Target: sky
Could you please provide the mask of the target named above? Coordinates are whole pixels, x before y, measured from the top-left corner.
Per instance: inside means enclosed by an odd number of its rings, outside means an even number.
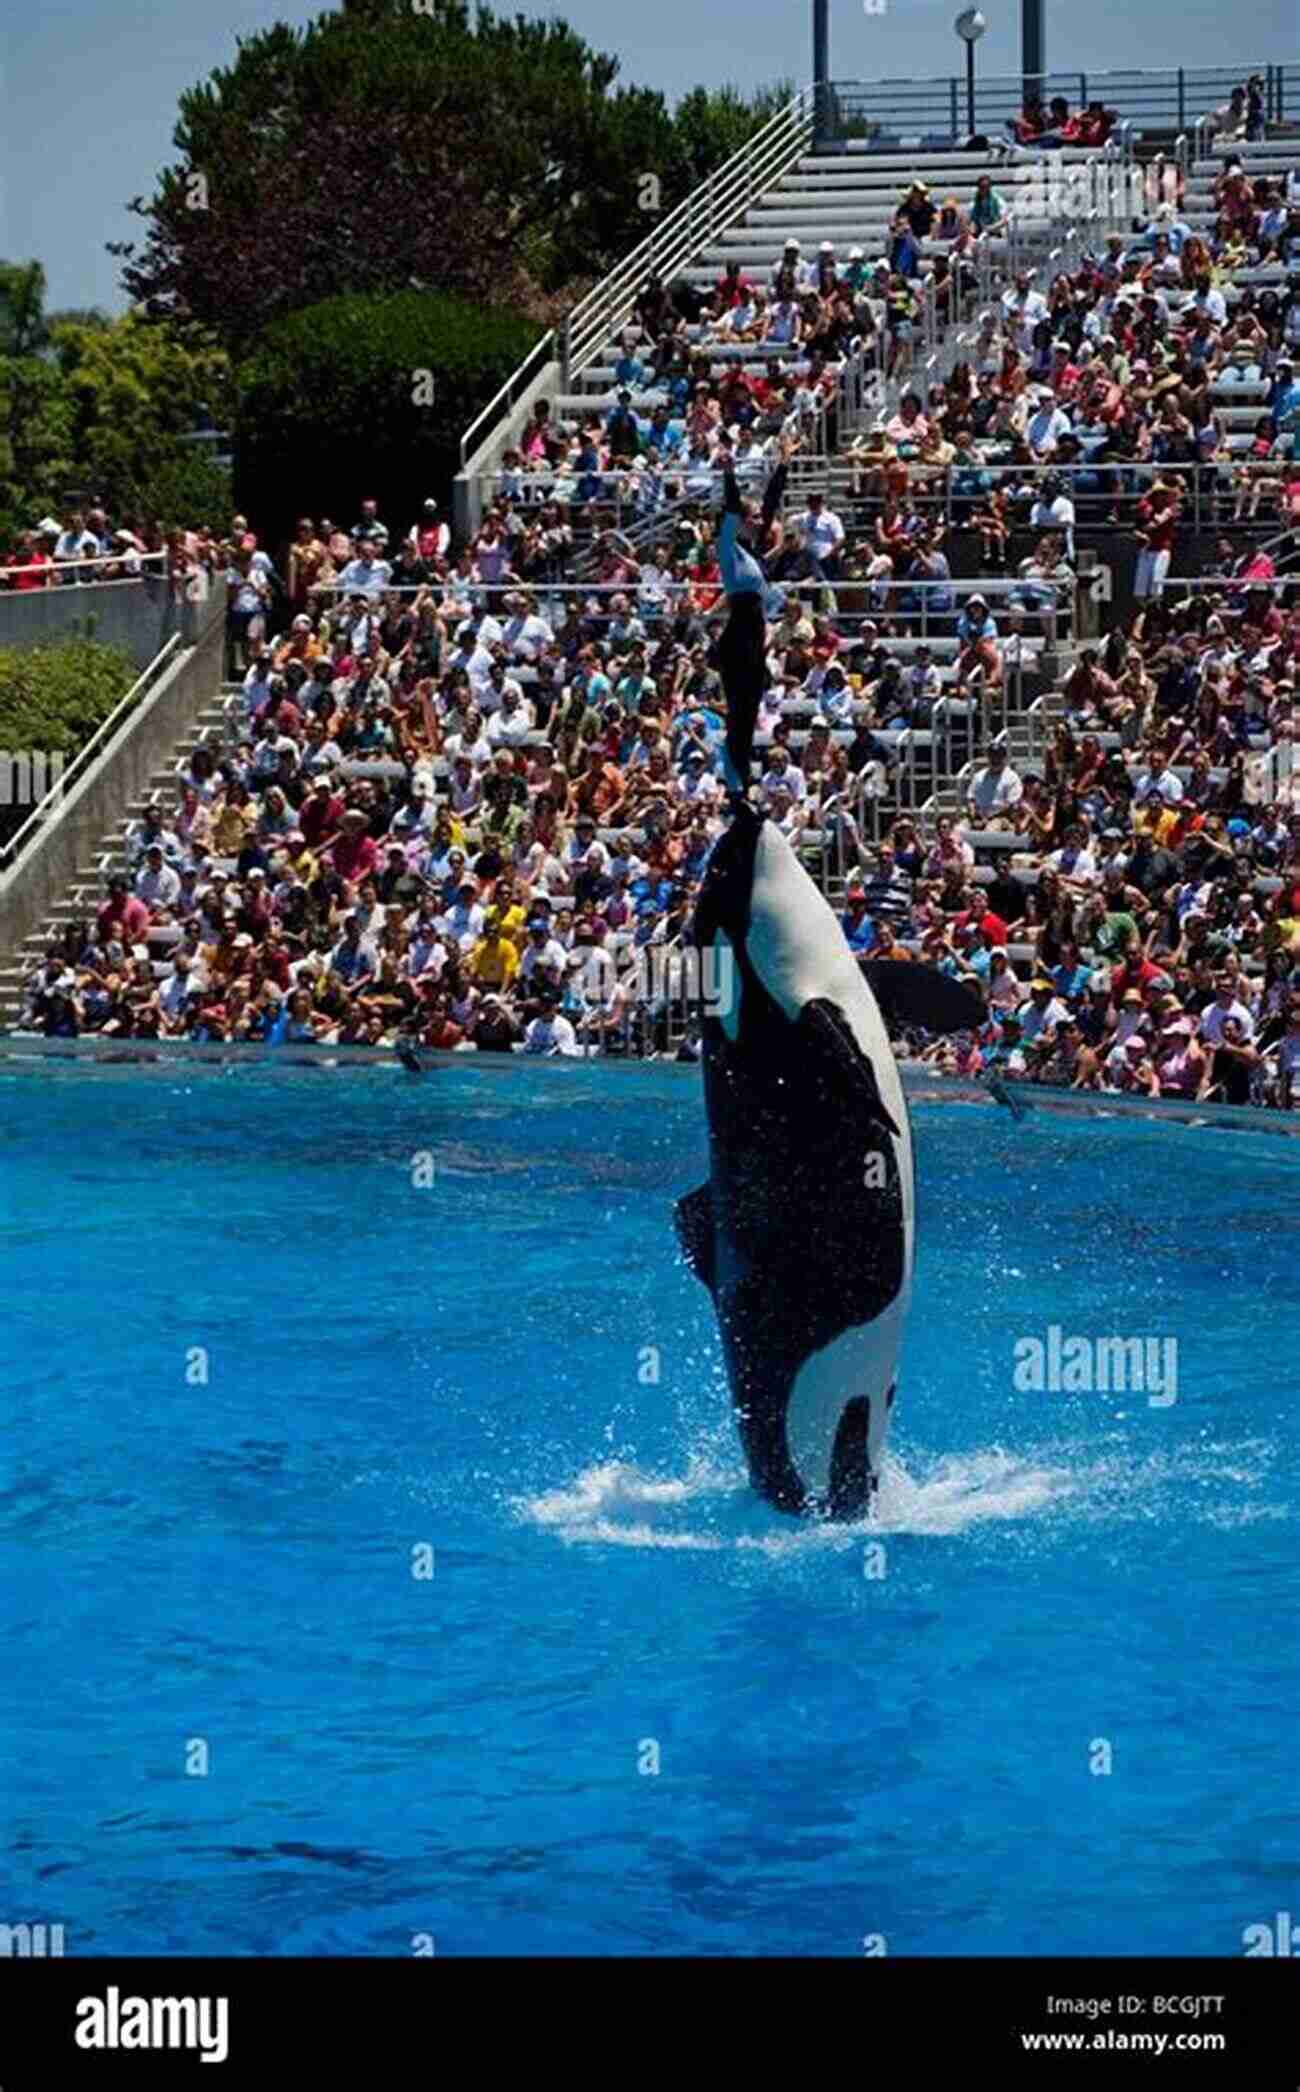
[[[11,8],[0,34],[0,259],[44,262],[51,308],[92,305],[123,310],[117,262],[104,243],[137,236],[141,224],[125,208],[132,196],[151,193],[158,170],[175,157],[171,140],[180,93],[232,60],[238,42],[279,20],[301,26],[324,10],[272,0],[45,0],[39,7]],[[811,0],[655,0],[652,6],[570,0],[563,6],[504,0],[499,13],[561,14],[594,48],[619,54],[623,80],[662,89],[672,100],[694,85],[756,87],[786,77],[802,82],[811,76]],[[1045,60],[1049,70],[1176,65],[1215,66],[1300,58],[1295,0],[1255,0],[1234,19],[1219,0],[1098,0],[1086,7],[1047,0]],[[831,71],[836,80],[907,79],[946,75],[965,64],[951,26],[962,0],[883,0],[831,0]],[[1005,0],[983,0],[988,29],[977,54],[981,70],[1012,74],[1019,66],[1020,7]]]

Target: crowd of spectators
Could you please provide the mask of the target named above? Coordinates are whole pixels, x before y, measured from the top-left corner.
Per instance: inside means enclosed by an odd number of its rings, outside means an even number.
[[[1150,1096],[1289,1104],[1300,1099],[1300,774],[1292,770],[1300,670],[1300,594],[1285,609],[1270,587],[1227,587],[1190,592],[1178,604],[1142,605],[1097,648],[1084,648],[1064,684],[1065,712],[1038,765],[1020,774],[996,746],[968,777],[960,817],[943,819],[930,853],[919,856],[908,833],[905,865],[916,880],[907,930],[929,961],[980,983],[990,1011],[983,1034],[927,1047],[924,1055],[946,1070]],[[1279,778],[1252,780],[1252,762],[1271,767],[1280,754]]]
[[[726,709],[708,653],[717,600],[643,599],[639,585],[606,599],[549,598],[515,585],[484,606],[481,586],[458,577],[433,504],[400,548],[445,570],[406,598],[349,562],[322,596],[312,526],[287,564],[310,603],[271,638],[245,634],[248,660],[223,741],[195,748],[172,807],[151,808],[130,830],[127,860],[92,922],[66,927],[30,982],[27,1023],[47,1033],[559,1052],[691,1050],[670,1033],[671,968],[723,810],[717,759]],[[914,814],[895,817],[877,848],[849,822],[844,933],[861,956],[916,956],[977,981],[990,1005],[983,1035],[919,1049],[946,1069],[1169,1095],[1289,1096],[1300,1013],[1300,806],[1252,795],[1251,764],[1294,736],[1300,617],[1271,587],[1225,579],[1222,586],[1140,603],[1098,646],[1081,648],[1063,683],[1065,713],[1037,769],[1018,774],[998,745],[968,773],[961,805],[927,831]],[[773,687],[760,718],[759,798],[799,847],[831,824],[829,808],[882,745],[877,735],[935,700],[937,665],[892,619],[854,622],[805,607],[796,584],[771,635]],[[1002,673],[1023,615],[970,595],[953,622],[975,673]],[[387,530],[370,503],[355,533],[361,565],[382,568]]]
[[[1276,532],[1300,519],[1300,199],[1284,205],[1278,185],[1228,171],[1219,186],[1224,196],[1240,192],[1242,216],[1224,213],[1211,236],[1190,232],[1171,201],[1135,236],[1116,233],[1044,285],[1021,271],[1002,295],[1000,312],[987,314],[946,379],[903,394],[895,414],[852,446],[855,494],[877,503],[889,526],[910,509],[920,529],[928,508],[975,536],[989,571],[1002,570],[1013,529],[1056,527],[1072,560],[1078,519],[1102,530],[1136,529],[1139,550],[1134,587],[1141,598],[1158,595],[1176,543],[1196,521],[1202,532],[1228,522],[1256,521]],[[1237,282],[1241,267],[1275,264],[1277,281]],[[1235,231],[1246,239],[1244,261],[1230,251]]]
[[[61,586],[85,585],[135,579],[145,573],[164,577],[176,596],[193,595],[211,585],[212,577],[224,574],[238,548],[238,536],[227,540],[205,529],[190,530],[135,516],[118,522],[103,505],[94,503],[41,517],[31,528],[18,532],[9,546],[0,549],[0,589],[23,592]],[[235,518],[236,529],[244,519]]]
[[[1255,182],[1230,163],[1217,186],[1214,230],[1193,233],[1172,203],[1046,284],[1017,276],[945,380],[903,394],[881,427],[852,447],[844,507],[803,479],[766,548],[787,606],[772,626],[755,791],[815,871],[848,866],[843,929],[860,956],[920,956],[981,986],[990,1016],[979,1036],[910,1047],[946,1069],[1141,1093],[1289,1102],[1300,1043],[1300,814],[1292,794],[1300,609],[1237,527],[1257,513],[1300,514],[1300,316],[1294,283],[1239,284],[1249,263],[1300,264],[1296,183]],[[278,563],[241,516],[225,534],[170,532],[163,547],[178,588],[208,574],[224,587],[237,683],[224,737],[195,747],[172,804],[145,813],[95,919],[65,926],[29,983],[25,1024],[44,1033],[555,1053],[692,1051],[678,1028],[683,937],[724,806],[718,764],[726,710],[710,648],[723,612],[713,506],[723,465],[755,487],[832,403],[847,358],[906,374],[916,269],[927,265],[960,310],[969,243],[1007,208],[986,173],[966,207],[910,184],[883,257],[789,248],[764,282],[730,266],[705,298],[649,280],[614,372],[614,399],[569,426],[539,400],[471,540],[457,545],[436,501],[391,527],[370,499],[349,524],[304,516]],[[930,727],[941,695],[976,719],[1013,717],[1043,670],[1063,689],[1064,716],[1038,762],[1016,767],[997,740],[963,777],[959,803],[927,825],[913,806],[879,827],[897,733]],[[1137,540],[1132,612],[1057,664],[1057,611],[1074,601],[1080,495]],[[1168,589],[1191,471],[1211,474],[1227,508],[1214,586]],[[142,551],[96,511],[67,517],[39,561],[43,584],[117,544],[123,561]],[[989,598],[955,587],[944,544],[965,535],[984,574],[1003,575],[1020,528],[1031,548]],[[629,485],[648,515],[672,497],[679,505],[640,543],[604,524]],[[1218,418],[1234,386],[1261,396],[1249,460]],[[713,373],[714,350],[730,339],[771,350]]]
[[[964,203],[954,194],[936,196],[921,178],[905,186],[891,217],[885,251],[871,256],[859,245],[822,240],[813,253],[792,235],[769,270],[750,273],[737,261],[727,265],[707,292],[682,277],[670,284],[653,271],[642,287],[613,361],[611,397],[561,419],[544,400],[502,462],[497,492],[515,508],[540,511],[535,527],[542,539],[564,519],[607,505],[632,521],[674,501],[710,502],[729,463],[742,482],[766,470],[774,443],[784,434],[806,435],[824,422],[828,448],[835,447],[837,398],[841,379],[852,363],[868,389],[874,378],[901,376],[911,367],[925,297],[936,333],[969,312],[977,283],[974,253],[980,235],[1006,227],[1008,207],[989,173],[981,173]],[[727,357],[741,345],[756,353]]]

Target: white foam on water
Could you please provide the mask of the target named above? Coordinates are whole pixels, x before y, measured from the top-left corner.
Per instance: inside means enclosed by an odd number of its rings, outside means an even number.
[[[631,1461],[611,1460],[586,1468],[567,1486],[515,1501],[515,1510],[521,1518],[567,1541],[715,1552],[726,1544],[718,1534],[682,1526],[681,1519],[703,1500],[715,1501],[743,1485],[743,1476],[736,1482],[701,1463],[692,1463],[685,1476],[664,1478],[648,1474]]]
[[[871,1516],[850,1524],[821,1520],[794,1520],[773,1511],[754,1495],[743,1470],[696,1458],[681,1476],[656,1475],[625,1459],[591,1465],[562,1487],[515,1501],[518,1517],[570,1544],[602,1544],[683,1551],[755,1551],[777,1556],[819,1549],[837,1551],[875,1533],[956,1534],[981,1521],[1029,1517],[1074,1487],[1069,1472],[995,1450],[943,1459],[925,1477],[911,1475],[897,1456],[887,1456],[879,1494]]]
[[[592,1464],[560,1487],[513,1501],[515,1516],[569,1544],[690,1552],[750,1552],[777,1558],[857,1547],[872,1536],[899,1535],[957,1538],[979,1526],[1063,1516],[1085,1523],[1116,1524],[1175,1517],[1223,1526],[1292,1515],[1284,1506],[1231,1499],[1254,1494],[1269,1477],[1276,1449],[1263,1440],[1208,1441],[1148,1453],[1134,1444],[1075,1439],[1016,1453],[998,1446],[945,1456],[887,1454],[872,1514],[854,1523],[792,1519],[769,1508],[752,1491],[742,1466],[725,1464],[714,1452],[692,1458],[681,1476],[656,1474],[625,1458]]]

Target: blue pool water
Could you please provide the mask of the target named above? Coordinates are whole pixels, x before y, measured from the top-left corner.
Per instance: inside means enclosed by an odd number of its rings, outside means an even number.
[[[921,1104],[916,1111],[921,1209],[917,1288],[876,1532],[795,1525],[751,1498],[740,1465],[707,1298],[676,1257],[668,1206],[702,1174],[703,1124],[693,1071],[453,1067],[415,1082],[398,1071],[0,1071],[3,1473],[4,1919],[65,1924],[67,1951],[407,1954],[427,1934],[440,1952],[860,1953],[872,1934],[892,1953],[1241,1952],[1243,1928],[1300,1906],[1294,1798],[1300,1653],[1294,1563],[1300,1485],[1294,1340],[1300,1177],[1295,1143],[1254,1135]],[[1016,1390],[1012,1347],[1054,1324],[1068,1334],[1175,1338],[1178,1399]]]

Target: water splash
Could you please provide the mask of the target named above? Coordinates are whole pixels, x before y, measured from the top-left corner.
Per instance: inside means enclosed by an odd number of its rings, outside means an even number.
[[[1247,1501],[1269,1477],[1275,1449],[1263,1441],[1208,1442],[1147,1454],[1128,1442],[1058,1441],[1020,1454],[996,1447],[940,1456],[888,1454],[872,1515],[852,1524],[793,1520],[773,1511],[756,1497],[742,1468],[710,1455],[694,1456],[680,1476],[652,1473],[628,1458],[591,1464],[559,1487],[512,1501],[516,1518],[571,1545],[602,1545],[683,1552],[757,1552],[777,1558],[860,1546],[867,1538],[902,1535],[959,1538],[974,1527],[1055,1517],[1108,1525],[1187,1514],[1217,1525],[1290,1515],[1284,1508]]]

